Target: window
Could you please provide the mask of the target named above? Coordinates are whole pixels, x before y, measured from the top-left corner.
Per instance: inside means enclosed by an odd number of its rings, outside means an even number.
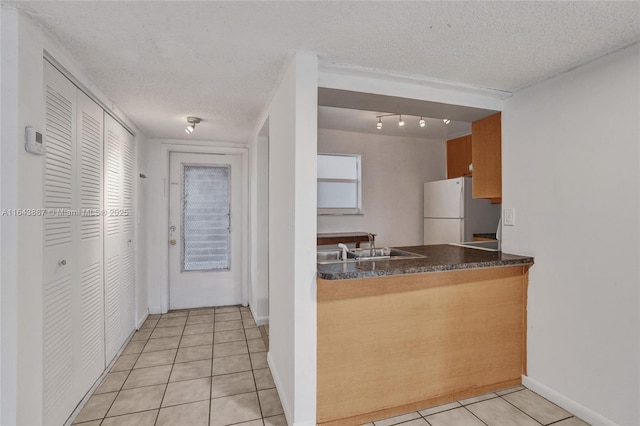
[[[318,154],[317,159],[317,205],[319,214],[361,214],[361,156],[345,154]]]

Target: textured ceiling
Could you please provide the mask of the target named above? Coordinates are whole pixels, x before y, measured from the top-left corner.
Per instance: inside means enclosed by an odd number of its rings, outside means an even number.
[[[184,138],[185,116],[194,115],[204,119],[190,138],[246,142],[257,124],[260,112],[268,102],[288,53],[298,50],[314,51],[325,62],[433,78],[487,88],[514,91],[640,40],[640,2],[272,2],[197,2],[175,1],[141,2],[84,1],[78,2],[2,2],[24,11],[64,46],[84,68],[88,76],[149,138]]]

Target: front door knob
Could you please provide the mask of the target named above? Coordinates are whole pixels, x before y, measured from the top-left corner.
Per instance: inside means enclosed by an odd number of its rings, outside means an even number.
[[[176,240],[174,239],[172,239],[168,242],[172,245],[176,245]]]

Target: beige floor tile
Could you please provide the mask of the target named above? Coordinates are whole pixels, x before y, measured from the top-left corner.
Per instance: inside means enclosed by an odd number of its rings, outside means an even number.
[[[474,397],[473,397],[457,401],[462,405],[466,405],[471,404],[490,399],[495,398],[498,396],[494,393],[489,393],[481,395]]]
[[[287,422],[285,417],[284,414],[281,415],[270,417],[263,418],[265,426],[287,426]]]
[[[505,395],[503,398],[539,422],[545,425],[564,419],[571,417],[570,413],[559,407],[533,392],[527,389]]]
[[[219,375],[247,371],[251,371],[251,364],[249,356],[245,354],[241,355],[231,356],[226,357],[216,358],[213,359],[213,375]]]
[[[174,349],[178,347],[180,342],[181,336],[172,336],[174,337],[169,337],[154,339],[150,339],[145,346],[143,352],[161,351],[162,350]]]
[[[253,375],[251,371],[235,373],[224,375],[214,376],[211,383],[211,398],[215,398],[251,392],[255,392],[256,388]]]
[[[215,312],[218,313],[222,314],[223,313],[233,313],[238,312],[243,308],[236,306],[226,306],[224,307],[219,307],[215,309]]]
[[[187,404],[163,408],[160,411],[156,424],[156,426],[174,426],[178,425],[199,426],[207,426],[209,423],[209,400]]]
[[[420,418],[420,416],[416,411],[411,413],[405,414],[375,421],[374,424],[376,426],[389,426],[415,419]]]
[[[474,415],[464,408],[459,408],[442,412],[425,417],[431,426],[484,426],[483,422],[478,419]]]
[[[159,320],[159,318],[156,318],[152,319],[148,318],[143,324],[140,329],[141,330],[152,330],[157,324]]]
[[[230,321],[235,320],[240,320],[242,319],[241,315],[239,311],[231,313],[216,313],[215,317],[215,321],[218,322]]]
[[[129,355],[121,355],[111,368],[111,372],[131,370],[135,364],[139,356],[138,354],[133,354]]]
[[[248,350],[246,342],[241,341],[239,342],[219,343],[214,345],[214,349],[213,356],[214,358],[230,356],[234,355],[247,354]]]
[[[403,426],[429,426],[427,422],[422,418],[418,418],[401,424]]]
[[[267,417],[274,416],[279,414],[283,414],[283,409],[276,389],[271,389],[258,391],[258,396],[260,400],[260,404],[262,411],[263,417]]]
[[[154,320],[158,320],[160,319],[162,315],[160,314],[149,314],[147,317],[147,319]]]
[[[190,310],[189,312],[189,316],[200,315],[211,315],[215,313],[215,308],[198,308],[200,309]]]
[[[255,339],[247,340],[247,344],[248,348],[251,353],[258,352],[262,352],[266,351],[266,347],[262,338],[258,338],[260,339]]]
[[[200,346],[186,347],[178,349],[178,353],[175,362],[180,363],[201,360],[212,359],[213,345],[204,345]]]
[[[243,324],[241,320],[236,320],[238,321],[228,321],[216,322],[214,328],[214,332],[230,330],[243,329]]]
[[[571,417],[571,418],[564,420],[561,421],[557,423],[553,424],[553,426],[589,426],[591,425],[587,423],[580,419],[576,417]]]
[[[214,335],[214,343],[224,343],[238,341],[242,341],[246,340],[244,330],[241,329],[237,330],[233,330],[216,332]]]
[[[254,392],[250,393],[242,394],[226,397],[211,399],[210,426],[221,426],[254,420],[261,419],[260,407],[258,401],[257,393]]]
[[[262,336],[259,329],[257,328],[247,328],[249,329],[245,329],[246,340],[247,339],[249,340],[254,339],[260,339],[263,337]]]
[[[77,423],[73,423],[73,425],[82,426],[100,426],[102,419],[98,420],[96,420],[87,422]]]
[[[177,349],[169,349],[167,350],[158,351],[150,352],[145,352],[140,355],[134,367],[135,369],[142,368],[152,367],[156,366],[173,364],[176,356]]]
[[[106,375],[100,386],[96,389],[95,394],[98,394],[111,392],[115,392],[119,391],[129,375],[129,371],[110,372]]]
[[[187,320],[187,316],[185,315],[186,316],[172,317],[164,317],[159,320],[156,326],[156,328],[166,327],[179,326],[184,326]]]
[[[465,406],[469,410],[489,426],[538,426],[540,424],[509,403],[501,398],[492,399],[469,405]]]
[[[153,330],[149,329],[148,330],[144,330],[140,329],[142,330],[136,332],[133,336],[131,340],[132,341],[148,340]]]
[[[183,326],[172,326],[170,327],[158,327],[154,329],[150,337],[151,339],[162,338],[166,337],[179,336],[183,334],[184,328]]]
[[[137,354],[138,354],[142,352],[144,347],[145,347],[146,341],[131,341],[133,342],[128,343],[124,350],[123,349],[122,355]]]
[[[75,422],[79,423],[103,418],[109,409],[119,392],[112,392],[91,396],[75,420]]]
[[[498,391],[494,392],[498,395],[501,396],[517,391],[526,389],[524,388],[526,387],[519,385],[521,386],[517,386],[505,389]]]
[[[268,367],[267,358],[267,353],[265,352],[259,352],[255,353],[251,353],[250,355],[252,367],[255,369],[265,368]]]
[[[254,420],[246,422],[239,423],[234,426],[263,426],[264,424],[263,419],[256,419],[258,420]]]
[[[110,417],[119,415],[152,410],[159,408],[165,389],[166,385],[159,385],[133,389],[125,390],[121,391],[116,398],[107,415]]]
[[[254,320],[250,320],[246,319],[244,320],[242,320],[244,329],[245,328],[253,328],[257,327],[257,325]]]
[[[101,425],[108,426],[154,426],[158,414],[158,410],[150,410],[152,411],[147,411],[119,416],[106,418]]]
[[[197,324],[187,325],[184,330],[184,335],[203,334],[210,333],[212,334],[214,330],[214,326],[213,323],[201,323]]]
[[[161,318],[171,318],[184,317],[188,316],[189,312],[188,310],[184,310],[180,311],[173,311],[166,314],[161,315]]]
[[[213,333],[205,333],[203,334],[195,334],[191,335],[183,336],[180,344],[180,348],[187,347],[197,346],[210,345],[213,343]]]
[[[174,364],[169,381],[172,382],[207,377],[211,376],[211,370],[212,364],[210,360],[202,360],[176,364]]]
[[[211,380],[210,376],[205,378],[195,379],[170,383],[168,385],[162,403],[162,407],[164,407],[206,400],[210,399]]]
[[[262,369],[254,369],[253,372],[255,379],[257,389],[260,390],[267,389],[275,387],[274,381],[269,368]]]
[[[193,315],[189,316],[189,317],[186,324],[188,325],[203,324],[213,324],[214,322],[214,315],[212,314],[204,314],[202,315]]]
[[[167,383],[172,369],[172,365],[165,365],[161,366],[136,369],[132,370],[122,388],[127,389],[137,388],[145,386],[149,386]]]
[[[443,404],[438,406],[432,407],[422,410],[418,411],[421,415],[426,417],[426,416],[434,414],[452,409],[461,407],[461,405],[456,401],[457,402],[452,402],[447,404]]]

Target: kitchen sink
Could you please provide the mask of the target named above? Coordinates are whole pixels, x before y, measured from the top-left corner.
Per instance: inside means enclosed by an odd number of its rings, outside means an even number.
[[[347,253],[347,260],[343,261],[342,258],[342,249],[320,250],[317,251],[317,264],[325,264],[350,262],[385,260],[395,260],[419,258],[423,258],[424,256],[417,254],[392,248],[377,248],[372,254],[370,249],[359,249],[349,250]]]

